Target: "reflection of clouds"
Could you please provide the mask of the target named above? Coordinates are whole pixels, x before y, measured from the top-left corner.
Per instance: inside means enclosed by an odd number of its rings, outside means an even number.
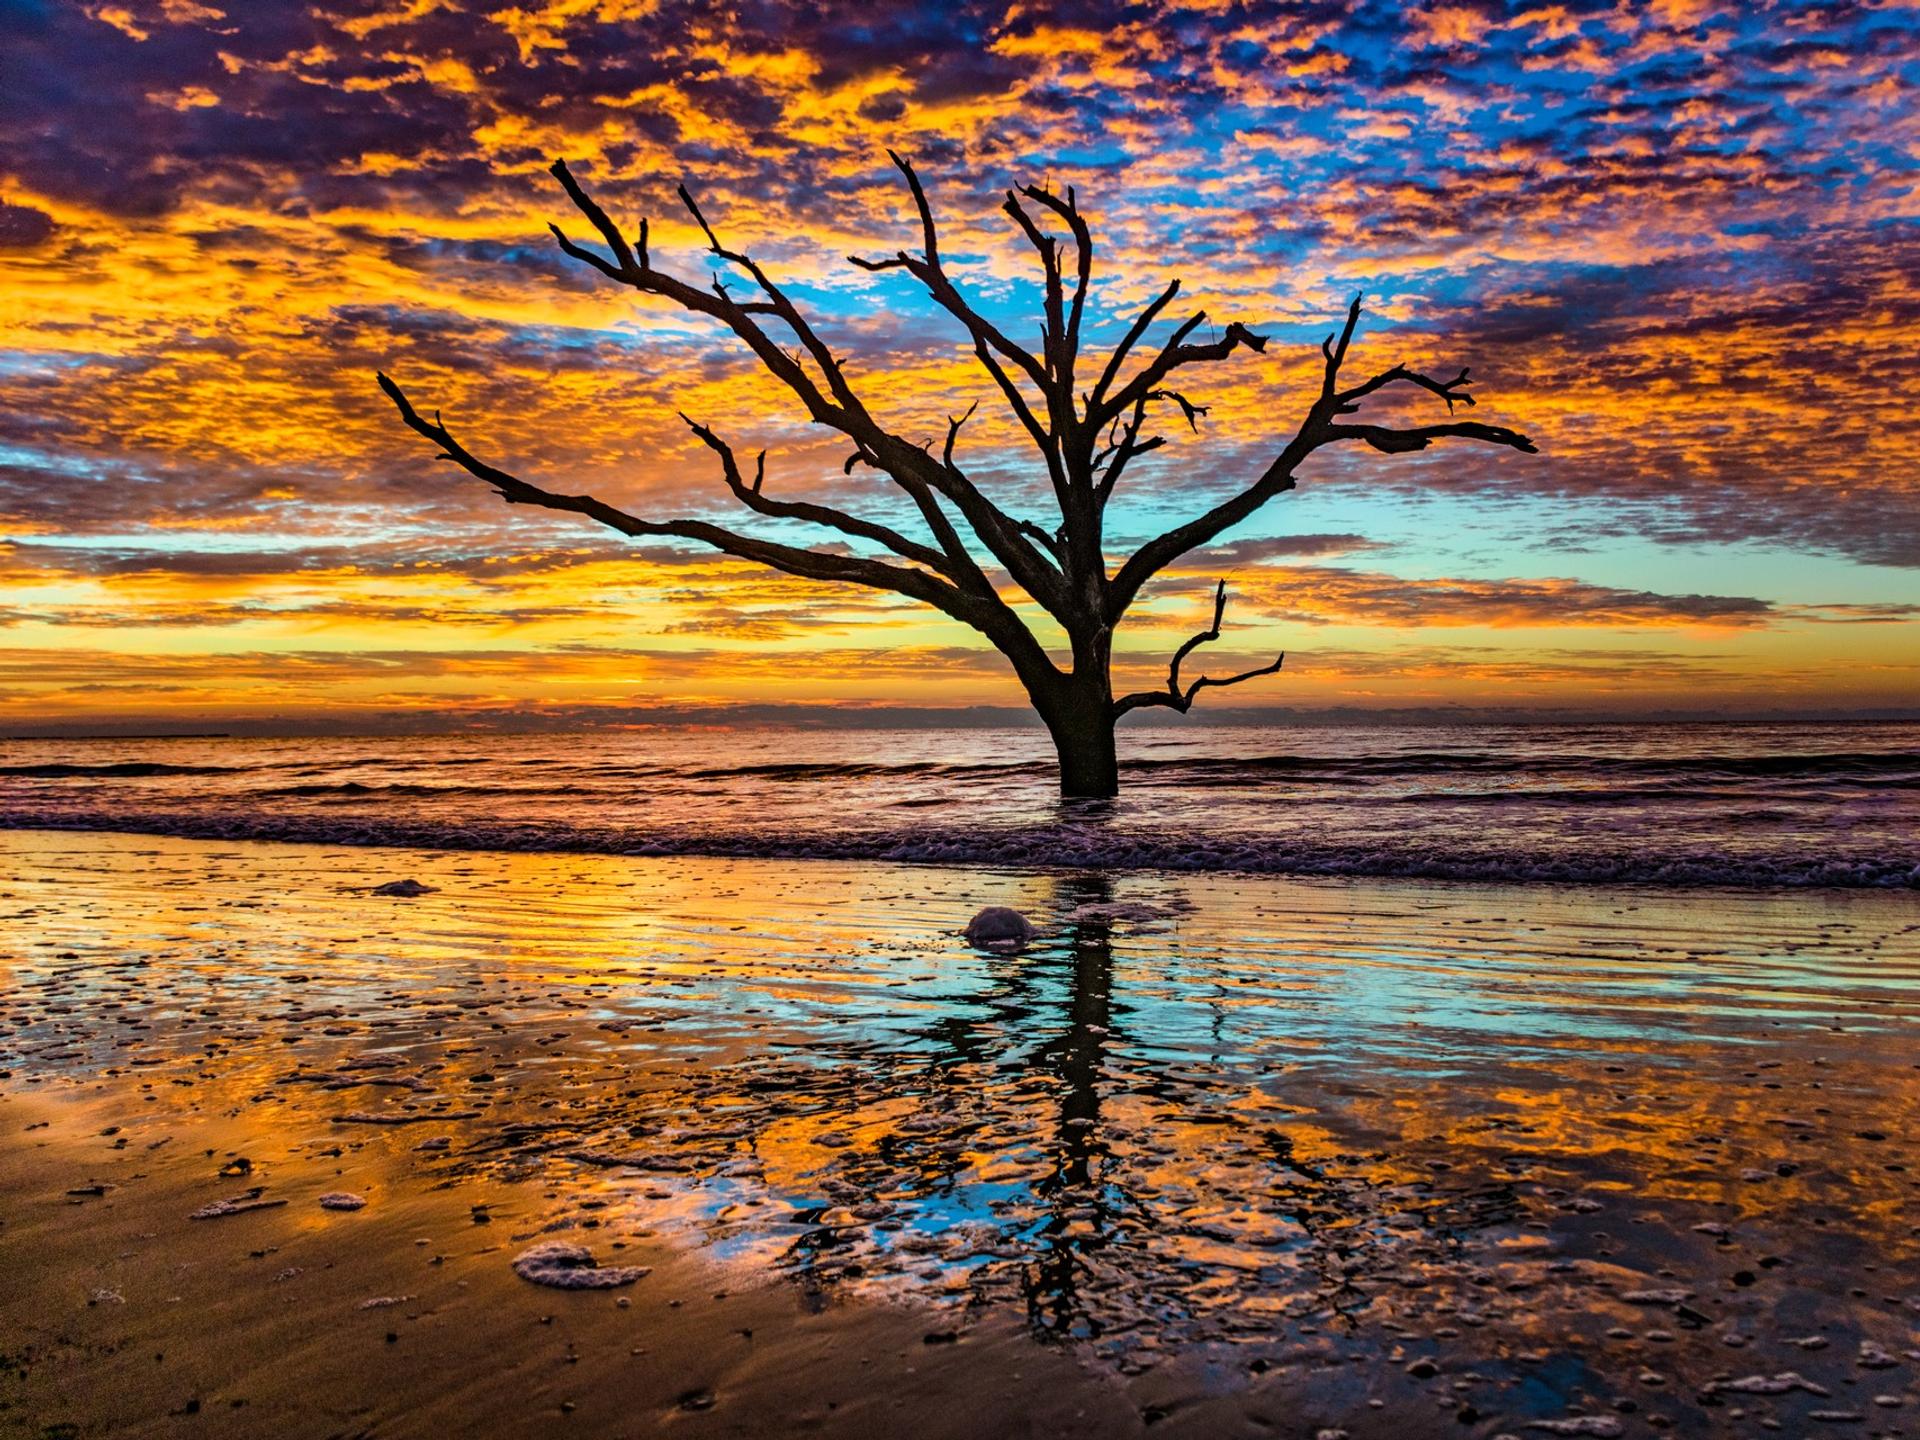
[[[554,254],[543,221],[559,213],[541,166],[564,152],[622,217],[651,216],[656,248],[682,265],[698,248],[670,187],[689,174],[726,231],[791,280],[861,384],[916,438],[983,388],[968,356],[908,284],[854,273],[840,257],[901,241],[910,230],[881,146],[918,152],[949,226],[954,267],[1000,321],[1029,327],[1033,274],[990,202],[1008,179],[1039,171],[1078,186],[1102,245],[1094,331],[1108,340],[1172,267],[1219,320],[1245,315],[1277,336],[1267,359],[1211,375],[1209,430],[1142,464],[1128,506],[1168,515],[1260,460],[1277,413],[1292,414],[1329,314],[1362,285],[1375,305],[1356,359],[1472,363],[1493,420],[1525,421],[1542,459],[1320,457],[1304,481],[1333,495],[1440,487],[1484,505],[1548,494],[1577,507],[1569,539],[1762,543],[1904,566],[1920,555],[1911,478],[1915,108],[1906,99],[1917,40],[1907,11],[1666,5],[1600,13],[1445,4],[1379,16],[1331,6],[1143,9],[830,6],[660,21],[646,6],[547,4],[476,13],[463,3],[232,8],[133,0],[21,13],[0,183],[0,268],[13,304],[0,314],[0,528],[84,536],[169,528],[305,533],[323,550],[345,535],[375,569],[428,533],[461,536],[473,554],[576,541],[558,523],[516,532],[481,487],[450,484],[401,441],[366,380],[377,363],[410,377],[509,463],[640,509],[718,509],[719,482],[672,412],[685,407],[741,445],[770,446],[770,486],[912,518],[819,439],[710,327],[628,302]],[[1010,420],[983,417],[966,435],[970,467],[1028,505],[1044,505]],[[773,622],[731,596],[691,626],[765,640]],[[1510,573],[1563,573],[1534,549]]]
[[[1792,1354],[1792,1365],[1837,1390],[1852,1371],[1853,1331],[1899,1347],[1900,1313],[1847,1298],[1862,1255],[1892,1278],[1920,1260],[1906,1222],[1912,1143],[1883,1120],[1909,1101],[1914,945],[1893,897],[1852,897],[1815,914],[1761,897],[1636,897],[1632,921],[1576,892],[1449,891],[1087,876],[1007,880],[1003,891],[1051,931],[1025,956],[962,951],[951,930],[979,897],[977,877],[872,868],[816,866],[802,882],[778,867],[563,856],[466,856],[435,891],[343,936],[340,914],[390,859],[301,850],[302,879],[264,868],[258,851],[110,836],[67,854],[20,851],[9,873],[52,944],[5,955],[14,1020],[0,1065],[45,1091],[150,1085],[160,1129],[176,1106],[229,1115],[264,1162],[292,1135],[384,1155],[385,1190],[470,1185],[527,1224],[619,1236],[644,1229],[818,1292],[1014,1307],[1045,1337],[1085,1340],[1126,1369],[1208,1346],[1224,1366],[1297,1366],[1304,1385],[1347,1352],[1423,1343],[1495,1378],[1532,1376],[1527,1354],[1574,1351],[1623,1394],[1646,1349],[1599,1343],[1607,1326],[1673,1332],[1659,1350],[1677,1405],[1730,1364],[1724,1334],[1748,1336],[1756,1371],[1783,1334],[1831,1330],[1831,1352]],[[471,1117],[361,1129],[320,1123],[351,1112]],[[1539,1378],[1496,1402],[1523,1412],[1572,1402]],[[275,874],[274,903],[244,907]]]

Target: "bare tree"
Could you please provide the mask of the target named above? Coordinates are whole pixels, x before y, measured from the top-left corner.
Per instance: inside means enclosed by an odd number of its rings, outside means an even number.
[[[961,292],[943,263],[932,208],[912,165],[889,151],[909,188],[921,225],[921,250],[874,259],[849,257],[863,271],[906,271],[966,331],[975,356],[1044,463],[1060,518],[1052,529],[1008,512],[971,480],[955,459],[956,441],[976,406],[949,420],[940,453],[886,428],[851,384],[841,362],[786,292],[748,254],[725,247],[683,184],[678,194],[717,256],[751,279],[751,298],[738,298],[717,278],[707,289],[658,268],[650,258],[646,220],[631,241],[558,160],[550,170],[607,247],[601,254],[550,226],[564,253],[621,285],[723,323],[798,400],[812,420],[842,433],[854,446],[845,468],[866,465],[904,492],[925,530],[921,539],[831,506],[767,495],[762,451],[749,481],[730,445],[704,424],[681,417],[716,456],[734,499],[761,515],[802,522],[842,536],[832,551],[748,535],[699,519],[645,520],[589,496],[552,492],[493,466],[467,450],[439,418],[425,419],[391,378],[378,376],[406,424],[509,501],[579,514],[631,537],[675,537],[798,576],[893,591],[925,602],[979,631],[1007,657],[1056,742],[1063,794],[1102,797],[1116,793],[1115,722],[1130,711],[1159,705],[1185,713],[1203,688],[1232,685],[1278,671],[1284,658],[1238,674],[1181,681],[1182,662],[1220,634],[1226,582],[1215,591],[1213,625],[1178,647],[1163,688],[1114,696],[1110,676],[1113,633],[1150,578],[1293,488],[1300,463],[1322,447],[1357,440],[1389,455],[1421,450],[1438,438],[1472,439],[1533,453],[1531,441],[1512,429],[1460,419],[1408,428],[1350,421],[1364,399],[1397,384],[1422,388],[1453,408],[1473,404],[1466,368],[1445,381],[1399,365],[1350,386],[1340,376],[1362,307],[1356,296],[1339,331],[1325,340],[1321,387],[1296,431],[1265,469],[1205,513],[1152,539],[1111,570],[1103,541],[1105,511],[1130,462],[1163,446],[1166,437],[1147,433],[1150,416],[1173,409],[1194,429],[1205,410],[1172,385],[1176,373],[1266,348],[1267,340],[1236,321],[1204,344],[1193,339],[1207,317],[1199,311],[1180,322],[1156,353],[1128,368],[1128,359],[1181,291],[1176,278],[1140,313],[1084,389],[1080,345],[1092,267],[1093,239],[1070,187],[1063,197],[1031,185],[1007,193],[1003,209],[1038,254],[1045,282],[1039,351],[1014,341]],[[1071,665],[1058,664],[1006,597],[1012,587],[1030,597],[1062,629],[1071,648]]]

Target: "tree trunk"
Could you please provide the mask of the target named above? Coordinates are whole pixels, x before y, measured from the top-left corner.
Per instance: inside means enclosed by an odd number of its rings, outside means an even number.
[[[1078,686],[1041,707],[1041,713],[1053,737],[1059,761],[1060,789],[1063,796],[1101,798],[1114,797],[1118,791],[1115,724],[1110,701],[1104,690]]]

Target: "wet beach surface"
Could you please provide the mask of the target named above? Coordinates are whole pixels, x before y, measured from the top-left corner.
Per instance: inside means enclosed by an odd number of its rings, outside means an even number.
[[[431,852],[18,832],[0,835],[0,1433],[31,1435],[823,1434],[1896,1435],[1920,1433],[1920,920],[1911,892],[1768,895],[1203,876],[985,873],[861,863]],[[955,934],[981,904],[1018,906],[1046,932],[1024,955],[980,954]],[[406,876],[435,888],[413,897],[371,893]]]

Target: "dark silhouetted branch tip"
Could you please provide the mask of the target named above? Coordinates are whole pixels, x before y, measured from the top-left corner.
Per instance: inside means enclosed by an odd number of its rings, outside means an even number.
[[[1208,413],[1208,407],[1196,405],[1183,394],[1172,390],[1158,390],[1149,393],[1146,399],[1165,399],[1173,401],[1181,410],[1192,432],[1197,433],[1197,418]]]
[[[574,244],[555,226],[549,226],[566,253],[593,266],[613,278],[633,283],[646,269],[643,226],[642,255],[638,261],[623,235],[607,214],[575,180],[563,159],[555,159],[550,169],[580,213],[589,220],[614,256],[613,264]]]
[[[979,401],[977,400],[961,416],[949,416],[947,433],[943,450],[942,464],[949,469],[953,469],[953,455],[959,431],[978,409]]]
[[[711,252],[717,254],[725,254],[713,230],[706,220],[695,200],[685,183],[680,183],[677,187],[678,196],[707,238]]]
[[[1272,663],[1228,677],[1200,676],[1182,688],[1180,674],[1182,664],[1193,651],[1218,639],[1222,631],[1227,585],[1224,578],[1217,582],[1210,627],[1183,642],[1170,662],[1167,685],[1161,690],[1133,692],[1113,703],[1112,712],[1115,719],[1137,708],[1159,706],[1187,713],[1201,690],[1210,687],[1227,687],[1275,673],[1284,666],[1284,652]]]

